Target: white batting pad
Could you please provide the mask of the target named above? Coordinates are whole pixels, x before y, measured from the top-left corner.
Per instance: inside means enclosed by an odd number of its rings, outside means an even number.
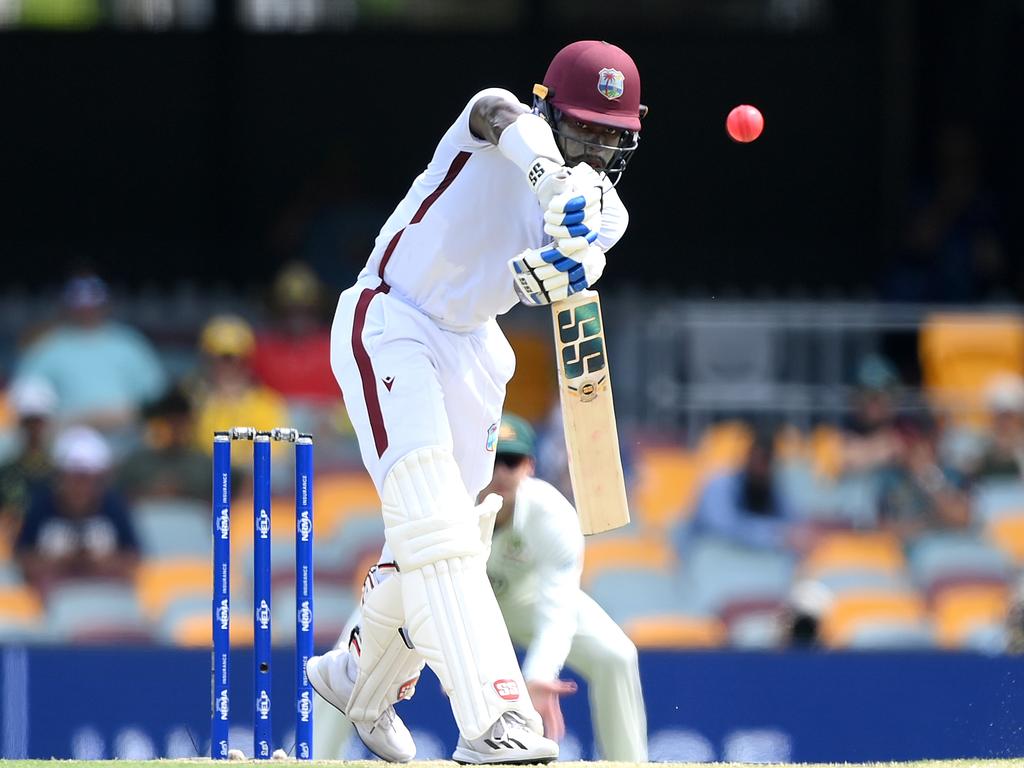
[[[424,663],[423,658],[407,646],[399,631],[404,621],[400,578],[396,575],[379,581],[368,579],[364,595],[358,634],[352,637],[348,648],[359,660],[359,674],[345,711],[353,721],[374,721],[390,706],[400,700],[411,698]]]
[[[395,464],[385,480],[382,496],[386,540],[398,563],[406,625],[417,650],[436,673],[451,700],[456,721],[464,738],[476,739],[489,730],[505,711],[519,712],[536,732],[542,732],[542,724],[530,701],[499,607],[486,575],[484,549],[478,517],[450,451],[433,447],[416,450]]]

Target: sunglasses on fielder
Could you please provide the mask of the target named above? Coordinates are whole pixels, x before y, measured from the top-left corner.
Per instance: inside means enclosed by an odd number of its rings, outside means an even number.
[[[502,453],[495,454],[495,464],[511,470],[517,469],[525,463],[528,457],[522,454]]]

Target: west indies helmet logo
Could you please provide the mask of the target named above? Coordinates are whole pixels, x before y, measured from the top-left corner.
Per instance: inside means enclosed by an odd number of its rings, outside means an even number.
[[[624,91],[624,74],[618,70],[611,68],[604,68],[599,71],[599,77],[597,87],[598,91],[606,98],[610,100],[616,99],[622,96]]]

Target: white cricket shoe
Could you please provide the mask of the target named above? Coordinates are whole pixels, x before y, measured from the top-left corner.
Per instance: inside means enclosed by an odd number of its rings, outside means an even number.
[[[455,762],[462,764],[544,764],[557,760],[559,753],[559,748],[556,742],[537,734],[528,727],[524,718],[516,712],[505,712],[494,725],[489,733],[477,739],[470,740],[460,736],[453,758]]]
[[[375,721],[352,721],[358,735],[367,748],[384,761],[402,763],[411,761],[416,755],[415,744],[410,732],[396,713],[394,707],[389,705]],[[306,669],[308,678],[315,691],[329,703],[343,713],[356,683],[349,676],[349,651],[342,649],[335,649],[322,656],[311,656],[307,662]]]

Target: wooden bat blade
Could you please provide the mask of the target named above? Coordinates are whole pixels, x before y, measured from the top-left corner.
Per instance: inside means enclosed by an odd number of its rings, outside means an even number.
[[[560,398],[570,473],[577,510],[584,535],[598,533],[627,525],[630,520],[619,447],[607,353],[599,298],[596,292],[586,291],[552,305]]]

